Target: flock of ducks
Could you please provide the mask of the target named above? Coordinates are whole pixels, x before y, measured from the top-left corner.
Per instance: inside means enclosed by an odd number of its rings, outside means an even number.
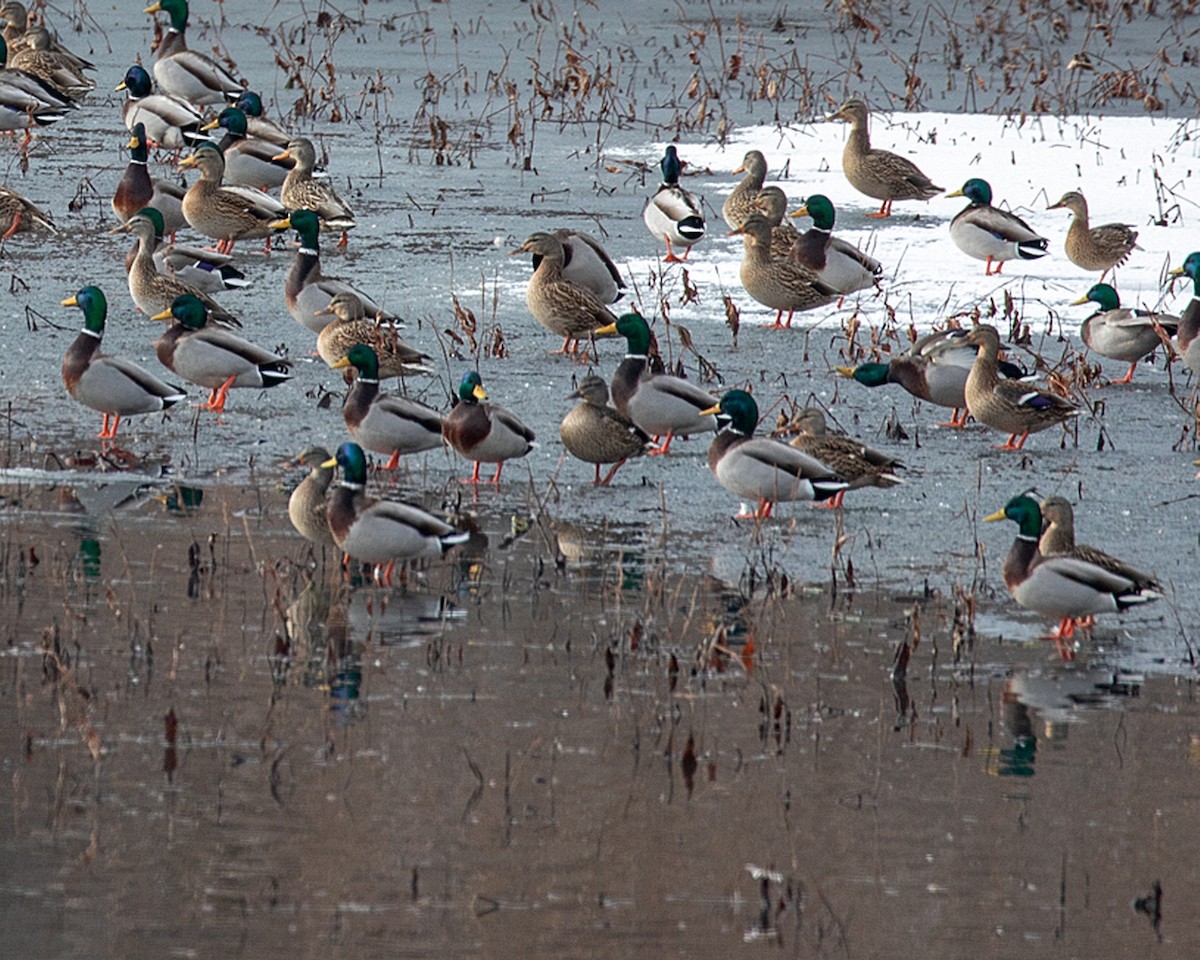
[[[212,296],[247,283],[232,257],[236,245],[293,231],[300,241],[283,292],[288,311],[315,339],[319,356],[351,382],[341,411],[350,439],[331,454],[312,447],[297,459],[311,471],[291,496],[288,514],[302,535],[370,565],[387,584],[396,562],[441,555],[467,535],[420,507],[367,495],[367,451],[388,457],[384,470],[396,469],[402,457],[448,445],[475,465],[466,483],[479,484],[482,464],[496,466],[490,482],[499,483],[505,462],[528,455],[537,439],[516,413],[490,401],[478,371],[464,373],[452,409],[445,414],[405,395],[381,392],[381,380],[430,373],[429,357],[400,338],[399,320],[357,285],[322,274],[319,235],[337,233],[343,246],[355,224],[353,212],[318,168],[315,146],[264,117],[261,99],[211,58],[187,47],[188,0],[160,0],[146,9],[170,18],[149,72],[135,63],[120,84],[130,160],[111,201],[118,228],[135,239],[127,261],[129,295],[140,312],[169,325],[154,347],[164,369],[210,391],[205,409],[224,411],[230,389],[274,387],[291,379],[291,362],[241,337],[237,319]],[[706,460],[717,483],[757,506],[747,516],[765,521],[779,502],[809,501],[837,508],[848,490],[902,483],[903,463],[830,430],[820,410],[808,407],[781,428],[788,440],[758,435],[759,406],[750,392],[734,388],[719,397],[664,369],[651,328],[639,313],[613,311],[626,286],[620,271],[598,241],[579,231],[534,232],[513,252],[533,259],[525,300],[532,317],[563,340],[562,352],[584,359],[603,337],[623,337],[627,351],[608,382],[591,372],[580,380],[559,432],[565,450],[595,468],[594,484],[606,487],[628,458],[669,454],[674,438],[715,433]],[[880,285],[884,268],[874,257],[834,235],[837,211],[829,197],[814,195],[788,217],[786,194],[768,184],[765,155],[752,149],[735,172],[745,175],[722,204],[722,218],[745,245],[740,280],[749,296],[777,312],[773,327],[788,328],[795,314]],[[1026,382],[1024,371],[1003,360],[996,328],[981,323],[972,329],[932,332],[886,364],[864,364],[838,372],[869,387],[895,382],[920,399],[955,411],[947,426],[963,427],[967,416],[1008,436],[1004,449],[1021,449],[1030,435],[1081,414],[1069,398]],[[1020,530],[1003,568],[1005,581],[1018,603],[1060,621],[1054,636],[1064,643],[1097,613],[1126,609],[1161,596],[1159,583],[1098,550],[1076,545],[1070,504],[1021,495],[988,519],[1011,518]],[[1137,233],[1120,223],[1091,227],[1083,194],[1073,190],[1054,205],[1074,215],[1064,246],[1070,260],[1101,278],[1082,301],[1097,304],[1081,335],[1092,351],[1130,363],[1127,383],[1137,363],[1173,334],[1186,365],[1200,372],[1200,252],[1189,256],[1175,274],[1192,278],[1198,294],[1180,318],[1123,308],[1104,276],[1136,250]],[[85,324],[63,359],[62,378],[71,397],[104,415],[100,437],[112,453],[121,418],[165,410],[185,400],[187,391],[134,364],[101,351],[108,300],[90,284],[62,303],[81,310]],[[0,7],[9,66],[0,74],[0,129],[31,131],[66,116],[94,84],[86,75],[94,67],[67,52],[14,1]],[[871,217],[888,218],[896,201],[926,200],[943,192],[906,157],[870,147],[867,106],[852,98],[829,118],[850,124],[842,165],[849,184],[882,205]],[[1007,261],[1045,256],[1049,243],[1015,215],[993,206],[989,183],[971,178],[956,193],[970,202],[950,223],[951,239],[992,275]],[[673,145],[660,162],[661,184],[644,205],[644,225],[666,248],[666,262],[685,260],[707,232],[703,203],[681,185],[684,165]],[[37,208],[7,189],[0,192],[2,236],[54,224]],[[149,157],[153,149],[176,151],[180,168],[199,172],[190,186],[150,176]],[[214,249],[176,244],[175,233],[187,227],[216,244]],[[789,222],[798,216],[812,220],[803,233]]]

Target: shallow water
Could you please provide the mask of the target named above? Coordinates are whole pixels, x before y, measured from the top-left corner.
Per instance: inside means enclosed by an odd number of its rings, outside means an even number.
[[[0,303],[0,394],[6,403],[0,518],[1,725],[0,954],[16,956],[177,955],[722,956],[772,943],[797,956],[1112,956],[1196,954],[1193,794],[1198,732],[1191,631],[1200,619],[1189,421],[1160,362],[1067,436],[1040,434],[1018,458],[990,450],[986,431],[946,432],[904,394],[840,385],[828,375],[845,358],[844,309],[789,337],[758,328],[767,317],[737,290],[735,249],[715,215],[754,124],[784,123],[774,157],[796,151],[789,194],[820,188],[841,200],[836,149],[811,161],[809,120],[851,91],[892,103],[905,78],[887,53],[914,43],[904,18],[862,8],[887,31],[885,47],[817,4],[793,11],[778,32],[775,7],[686,4],[651,18],[637,5],[363,5],[355,22],[308,29],[298,4],[272,6],[262,33],[230,18],[219,35],[250,80],[283,110],[303,95],[267,62],[284,38],[314,63],[333,46],[339,83],[298,126],[319,140],[361,221],[344,256],[322,243],[326,272],[353,279],[409,318],[408,337],[437,358],[437,376],[408,386],[436,406],[476,363],[494,397],[529,419],[542,443],[496,490],[464,491],[462,461],[431,454],[382,484],[476,529],[469,544],[390,591],[340,580],[334,557],[312,552],[287,525],[286,492],[300,476],[280,464],[310,443],[342,441],[336,377],[306,355],[312,344],[281,306],[289,253],[242,253],[255,290],[224,295],[252,338],[298,359],[296,382],[266,393],[236,392],[221,422],[191,409],[121,425],[134,468],[96,458],[94,415],[64,398],[57,367],[79,319],[57,303],[89,281],[109,292],[108,349],[153,366],[154,326],[131,312],[120,264],[127,238],[109,236],[108,199],[125,162],[115,83],[149,38],[148,17],[103,11],[99,92],[79,120],[40,137],[24,177],[9,146],[7,181],[50,209],[65,233],[55,244],[18,234],[3,246],[12,295]],[[772,405],[817,397],[851,433],[899,452],[911,468],[903,488],[855,491],[841,517],[794,504],[761,528],[728,519],[738,503],[711,480],[699,437],[664,458],[627,464],[610,490],[592,489],[590,468],[563,458],[556,432],[578,369],[528,316],[521,293],[529,265],[506,255],[532,230],[566,224],[600,233],[632,283],[625,302],[683,325],[719,375],[710,388],[749,384]],[[1068,665],[1036,638],[1048,626],[1007,598],[998,567],[1014,531],[977,521],[1027,486],[1079,502],[1080,538],[1105,546],[1168,583],[1167,599],[1119,621],[1108,617]],[[690,274],[657,268],[639,209],[655,178],[642,167],[675,131],[692,148],[713,221]],[[892,325],[876,298],[858,305],[881,348],[952,313],[916,268],[923,238],[944,230],[948,201],[871,238],[906,302]],[[1012,295],[1043,349],[1055,358],[1069,271],[1048,262],[986,287],[956,259],[954,309]],[[1128,281],[1150,291],[1159,255],[1199,247],[1185,203],[1182,219],[1146,231],[1149,252]],[[1115,25],[1127,57],[1148,63],[1173,18]],[[594,79],[612,62],[609,92],[573,98],[571,47]],[[920,108],[959,110],[965,88],[936,82],[928,71]],[[1076,158],[1089,177],[1125,169],[1092,148]],[[694,54],[720,97],[687,96]],[[865,235],[867,203],[846,197],[843,225]],[[725,323],[724,291],[744,310],[736,346]],[[452,312],[451,295],[476,316],[476,349]],[[1011,195],[1033,204],[1035,175],[1026,164]],[[666,350],[698,378],[699,362],[660,332]],[[860,86],[844,66],[852,48],[873,80]],[[377,99],[357,92],[384,68],[389,89]],[[911,648],[906,685],[891,679],[903,643]],[[621,346],[600,344],[600,372],[611,373]],[[1005,108],[1028,108],[1032,87],[1003,95]],[[999,98],[1000,56],[979,65]],[[194,47],[214,42],[197,4]],[[1187,146],[1155,168],[1187,171]],[[1070,11],[1071,43],[1081,40],[1087,13]],[[438,117],[450,131],[441,148],[429,138]],[[962,132],[949,154],[971,167]]]
[[[218,488],[186,515],[151,497],[94,520],[76,512],[65,493],[7,530],[4,575],[4,778],[10,811],[2,829],[6,952],[14,955],[188,955],[235,951],[260,956],[351,950],[369,955],[719,956],[765,939],[796,955],[884,956],[919,946],[931,957],[957,957],[968,942],[979,955],[1125,955],[1161,941],[1170,956],[1187,956],[1200,946],[1187,904],[1196,894],[1190,791],[1199,719],[1194,682],[1124,671],[1098,649],[1069,665],[1052,665],[1043,646],[963,631],[951,599],[828,589],[759,564],[743,568],[741,582],[675,568],[676,533],[631,546],[598,525],[536,529],[504,547],[508,530],[490,522],[458,558],[414,573],[405,589],[348,586],[288,533],[280,511]],[[1160,883],[1161,923],[1134,908]],[[906,683],[891,679],[896,650],[910,646]]]

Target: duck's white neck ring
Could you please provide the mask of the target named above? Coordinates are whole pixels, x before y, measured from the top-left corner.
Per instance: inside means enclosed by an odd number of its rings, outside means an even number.
[[[380,384],[378,379],[377,379],[360,376],[357,378],[357,382],[361,384],[376,385]]]
[[[129,162],[134,165],[138,165],[147,166],[148,162],[144,160],[140,160],[131,158]]]
[[[81,333],[89,336],[94,338],[98,340],[102,340],[102,333],[85,327],[81,329]]]
[[[647,355],[641,355],[629,353],[625,354],[625,359],[631,359],[638,360],[647,361],[648,359]]]
[[[1039,542],[1040,537],[1034,536],[1029,536],[1021,534],[1017,534],[1017,539],[1026,542],[1031,542],[1035,543]]]
[[[361,491],[365,488],[365,484],[357,483],[345,480],[341,480],[339,484],[340,486],[353,491]]]
[[[319,257],[318,249],[304,247],[300,247],[297,252],[301,254],[313,257]]]

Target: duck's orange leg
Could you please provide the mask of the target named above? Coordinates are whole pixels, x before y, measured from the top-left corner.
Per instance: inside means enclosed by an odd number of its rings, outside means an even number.
[[[596,464],[596,478],[594,484],[596,486],[609,486],[614,476],[620,467],[626,462],[624,458],[613,464],[602,480],[600,477],[600,465]]]
[[[218,413],[224,412],[229,390],[236,379],[236,374],[228,378],[221,386],[213,390],[208,401],[200,406],[204,409],[208,409]]]
[[[646,455],[650,456],[657,455],[664,455],[669,453],[671,442],[673,438],[673,431],[669,431],[666,436],[665,440],[661,445],[646,451]],[[658,437],[654,438],[657,442]]]

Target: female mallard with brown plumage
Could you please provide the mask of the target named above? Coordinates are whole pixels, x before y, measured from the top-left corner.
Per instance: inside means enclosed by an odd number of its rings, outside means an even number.
[[[590,291],[604,304],[611,304],[621,299],[626,285],[616,265],[601,243],[585,232],[560,227],[551,233],[562,244],[565,260],[563,275],[565,279]],[[532,258],[533,267],[536,272],[542,257],[535,253]]]
[[[1141,309],[1121,307],[1117,291],[1108,284],[1100,283],[1093,286],[1086,295],[1072,302],[1072,306],[1093,302],[1098,309],[1081,323],[1080,336],[1090,350],[1102,356],[1122,361],[1131,364],[1124,378],[1110,382],[1114,384],[1125,384],[1131,382],[1138,362],[1153,353],[1162,343],[1164,338],[1173,335],[1180,325],[1180,317]]]
[[[1080,409],[1068,400],[1058,395],[1021,382],[1001,379],[998,368],[1000,337],[994,326],[980,323],[969,332],[967,340],[979,349],[965,385],[965,398],[969,412],[978,421],[992,428],[1009,434],[1007,441],[997,449],[1020,450],[1031,433],[1040,431],[1079,415]]]
[[[1113,223],[1090,227],[1087,201],[1080,191],[1069,191],[1057,202],[1046,208],[1050,210],[1066,208],[1070,210],[1073,216],[1064,244],[1064,250],[1070,260],[1084,270],[1101,271],[1101,281],[1108,271],[1124,264],[1132,251],[1136,248],[1137,231],[1125,224]]]
[[[380,393],[380,373],[379,360],[374,350],[363,344],[355,344],[348,351],[345,357],[330,366],[337,369],[353,366],[358,372],[342,408],[343,419],[350,434],[364,448],[391,457],[383,469],[392,470],[398,466],[400,457],[438,448],[443,445],[443,419],[437,411],[410,398]]]
[[[377,376],[384,378],[431,373],[432,369],[424,363],[432,359],[402,340],[395,324],[365,316],[361,301],[352,293],[342,292],[335,295],[325,309],[317,315],[332,314],[337,318],[321,330],[317,339],[317,352],[330,367],[336,367],[355,345],[361,344],[371,348],[377,357],[378,365]]]
[[[892,152],[871,147],[868,130],[868,108],[860,99],[848,99],[827,119],[844,121],[851,124],[851,131],[843,152],[843,167],[846,178],[854,188],[867,196],[882,202],[880,210],[866,216],[881,218],[891,216],[893,202],[897,200],[930,199],[943,191],[942,187],[936,185],[911,161]]]
[[[458,390],[458,403],[443,420],[442,433],[448,443],[459,453],[474,462],[473,475],[462,482],[479,484],[481,463],[494,463],[498,466],[491,482],[498,485],[504,463],[508,460],[523,457],[533,449],[536,438],[533,432],[514,414],[506,408],[488,403],[488,396],[476,371],[468,371],[463,377]]]
[[[615,317],[591,290],[567,279],[564,274],[565,256],[563,245],[553,234],[537,232],[528,237],[511,255],[529,253],[540,259],[526,289],[526,303],[532,315],[544,327],[565,339],[559,353],[580,354],[580,345],[596,328],[615,322]]]
[[[771,329],[778,329],[790,327],[794,313],[822,306],[837,299],[838,291],[821,281],[811,269],[793,260],[773,260],[770,253],[772,234],[771,224],[760,214],[751,214],[744,222],[741,228],[732,232],[744,236],[745,250],[740,270],[741,282],[747,293],[760,303],[778,311]],[[783,320],[783,312],[787,310],[787,320]]]
[[[0,240],[6,240],[19,232],[32,232],[39,228],[47,230],[52,234],[57,234],[57,229],[50,217],[30,201],[9,187],[0,185],[0,227],[4,228]]]
[[[25,34],[26,45],[15,52],[7,64],[10,69],[23,71],[39,78],[66,97],[77,98],[95,89],[95,82],[84,74],[77,65],[78,59],[72,54],[65,54],[53,49],[53,39],[47,30],[39,25],[28,29]]]
[[[579,384],[578,389],[571,394],[571,398],[578,398],[581,402],[568,412],[560,424],[560,436],[565,447],[576,458],[595,465],[594,486],[608,486],[619,468],[630,458],[644,455],[652,445],[650,436],[625,415],[609,405],[609,391],[607,383],[599,376],[590,373]],[[612,464],[611,469],[601,479],[600,468],[604,464]]]
[[[334,467],[324,465],[330,460],[330,454],[324,447],[314,446],[305,449],[292,461],[292,465],[309,467],[310,471],[290,495],[288,505],[289,518],[293,526],[304,538],[317,545],[334,545],[334,540],[328,525],[327,508],[327,493],[335,474]]]
[[[293,165],[282,185],[280,197],[282,203],[288,210],[305,209],[315,212],[321,223],[321,230],[333,232],[342,231],[342,236],[338,246],[344,247],[347,243],[346,231],[355,227],[356,223],[352,210],[336,191],[328,177],[318,178],[313,175],[317,157],[316,151],[311,141],[301,136],[290,140],[285,150],[275,155],[274,159],[278,161],[290,160]]]
[[[951,421],[939,425],[952,428],[964,428],[967,422],[965,391],[966,382],[978,351],[977,347],[967,342],[968,330],[948,329],[929,333],[916,340],[906,353],[892,358],[886,363],[864,363],[852,368],[841,366],[835,368],[840,375],[855,380],[866,387],[877,387],[889,383],[899,384],[915,398],[954,410]],[[999,364],[1000,376],[1011,379],[1020,379],[1026,372],[1018,366],[1002,360]]]
[[[163,230],[161,214],[153,208],[147,208],[137,213],[115,230],[130,232],[135,236],[138,246],[128,271],[128,283],[130,294],[137,308],[149,317],[167,311],[165,319],[169,319],[169,311],[177,298],[186,294],[193,295],[201,301],[213,321],[223,325],[237,328],[242,325],[236,318],[205,293],[175,277],[160,272],[154,258],[155,249]]]
[[[830,467],[808,454],[775,439],[753,437],[759,414],[756,402],[750,394],[741,390],[731,390],[724,394],[718,404],[704,412],[716,416],[720,428],[708,451],[708,465],[718,482],[733,493],[757,502],[754,513],[738,515],[758,519],[770,518],[775,502],[811,500],[822,501],[834,496],[849,487]]]
[[[214,144],[201,144],[191,156],[181,161],[179,166],[199,168],[201,176],[187,191],[182,203],[183,216],[194,229],[218,241],[217,250],[221,253],[230,253],[238,240],[269,238],[274,231],[272,224],[287,214],[284,207],[262,191],[249,187],[223,186],[225,163],[220,151]]]
[[[733,174],[744,173],[744,177],[724,200],[722,207],[722,216],[730,229],[736,231],[742,228],[747,218],[757,211],[756,200],[763,187],[768,170],[768,165],[764,155],[759,150],[752,150],[746,153],[740,166],[733,170]]]
[[[1162,585],[1156,578],[1139,570],[1098,548],[1076,542],[1073,508],[1064,497],[1052,496],[1041,501],[1040,509],[1045,526],[1040,538],[1038,549],[1043,556],[1069,556],[1098,566],[1131,580],[1141,589],[1162,590]]]
[[[102,290],[88,285],[72,297],[61,302],[65,306],[78,306],[84,314],[84,327],[64,355],[61,371],[64,386],[75,400],[103,414],[102,431],[96,436],[105,440],[114,439],[120,420],[126,416],[162,411],[185,399],[187,394],[181,389],[166,383],[132,362],[100,352],[106,319],[107,303]]]
[[[801,234],[787,219],[788,197],[781,188],[774,186],[763,187],[756,197],[754,205],[757,212],[767,219],[772,227],[770,255],[774,261],[792,257],[794,243],[800,239]]]
[[[788,430],[797,432],[789,444],[815,458],[830,468],[838,478],[847,482],[848,486],[822,505],[835,509],[841,507],[847,489],[859,489],[866,486],[886,488],[905,482],[893,472],[905,467],[899,460],[847,437],[831,434],[828,430],[824,415],[819,408],[805,407],[788,426]]]

